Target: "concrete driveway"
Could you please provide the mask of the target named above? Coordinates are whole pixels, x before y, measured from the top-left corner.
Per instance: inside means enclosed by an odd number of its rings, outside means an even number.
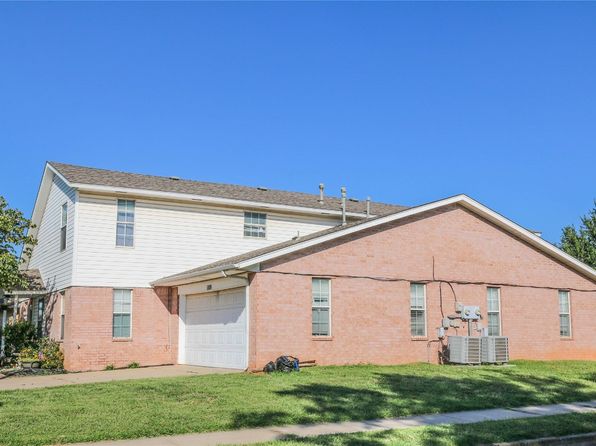
[[[182,365],[165,365],[167,366],[144,367],[132,369],[126,369],[106,371],[98,371],[36,376],[12,377],[0,379],[0,391],[7,390],[27,389],[51,387],[80,384],[116,381],[149,378],[157,378],[183,376],[193,376],[211,374],[234,373],[242,372],[238,370]]]

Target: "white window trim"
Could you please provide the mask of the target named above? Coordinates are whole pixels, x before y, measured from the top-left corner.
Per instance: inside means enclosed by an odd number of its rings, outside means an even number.
[[[112,340],[120,341],[125,340],[133,340],[133,310],[134,292],[134,288],[122,288],[112,288],[112,322],[111,326]],[[113,306],[114,304],[114,290],[125,290],[130,291],[130,331],[128,337],[115,337],[113,332],[114,328],[114,320],[113,322],[114,310]]]
[[[425,283],[415,282],[411,282],[409,289],[409,299],[410,321],[410,334],[411,338],[415,339],[428,338],[427,307],[427,286]],[[422,285],[423,289],[423,297],[424,309],[423,307],[424,315],[424,335],[412,335],[411,314],[411,310],[421,310],[417,308],[412,309],[411,294],[411,285]]]
[[[573,331],[571,299],[571,291],[562,289],[557,291],[557,296],[559,312],[558,311],[559,319],[559,337],[562,339],[572,339],[573,335]],[[560,324],[560,315],[568,315],[569,325],[569,336],[564,336],[560,334],[561,325]],[[559,294],[563,292],[567,293],[568,313],[562,313],[560,307],[560,298]]]
[[[333,334],[332,327],[332,282],[331,278],[327,277],[311,277],[311,292],[310,296],[311,302],[311,337],[318,339],[323,339],[332,337],[332,332]],[[329,328],[327,335],[316,335],[312,333],[312,308],[328,308],[329,312],[329,320],[328,324]],[[312,287],[312,283],[314,279],[318,279],[327,280],[329,284],[329,290],[328,303],[327,307],[320,306],[316,307],[313,304],[313,298],[312,293],[313,289]]]
[[[126,249],[131,249],[135,248],[136,242],[137,217],[137,200],[126,198],[117,198],[116,203],[116,220],[115,229],[116,227],[114,243],[115,241],[115,247],[121,249],[119,248]],[[118,224],[131,224],[131,223],[118,222],[118,201],[130,201],[134,203],[134,220],[132,224],[133,227],[133,242],[131,246],[119,245],[117,240],[118,234],[117,230]]]
[[[244,239],[261,240],[268,240],[268,227],[269,215],[264,212],[253,211],[249,210],[244,210],[242,215],[243,219],[243,227],[242,231]],[[257,214],[261,214],[265,216],[265,225],[248,225],[251,226],[264,226],[265,232],[265,237],[251,236],[245,234],[245,229],[247,225],[246,222],[246,214],[248,213]]]
[[[501,288],[499,287],[487,287],[487,320],[488,318],[489,313],[497,313],[498,315],[499,327],[499,335],[497,336],[503,336],[502,321],[502,317],[501,296]],[[491,311],[488,310],[488,290],[492,288],[497,289],[497,298],[498,310],[497,312]],[[488,319],[487,321],[487,333],[488,331]]]

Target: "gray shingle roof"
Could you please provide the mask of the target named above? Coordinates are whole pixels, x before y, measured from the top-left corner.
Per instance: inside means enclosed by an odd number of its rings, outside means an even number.
[[[48,162],[54,168],[71,183],[140,189],[154,191],[191,194],[212,197],[281,205],[294,206],[315,209],[340,211],[341,201],[338,197],[326,196],[323,203],[318,202],[319,195],[270,189],[262,190],[255,187],[206,182],[140,174],[86,167],[54,162]],[[372,202],[370,212],[374,215],[382,215],[402,210],[407,208],[403,206]],[[367,204],[364,200],[356,202],[347,200],[347,212],[365,213]]]

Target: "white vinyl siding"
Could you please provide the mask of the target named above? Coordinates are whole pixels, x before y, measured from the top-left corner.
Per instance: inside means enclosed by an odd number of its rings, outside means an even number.
[[[569,291],[560,290],[558,293],[559,299],[559,308],[560,330],[560,337],[571,337],[571,321],[570,300],[570,296]]]
[[[114,289],[113,294],[113,338],[131,338],[131,326],[132,294],[132,290],[128,289]]]
[[[114,240],[117,215],[117,198],[81,195],[77,208],[77,262],[74,283],[79,286],[147,287],[151,281],[224,258],[291,239],[299,233],[304,235],[336,225],[338,221],[336,217],[325,218],[308,216],[295,216],[273,213],[267,213],[267,239],[243,237],[244,210],[140,200],[135,201],[134,249],[125,249],[115,246]]]
[[[500,305],[500,289],[495,287],[487,287],[487,308],[488,330],[488,336],[501,336]]]
[[[330,279],[320,278],[312,278],[312,336],[331,336],[331,283]]]
[[[267,215],[263,213],[251,212],[244,212],[244,236],[247,237],[266,238],[266,229]]]
[[[410,303],[411,325],[411,337],[426,337],[426,286],[423,284],[412,283],[410,286]]]
[[[52,182],[45,207],[36,236],[38,243],[33,249],[28,268],[33,269],[39,269],[44,281],[51,290],[59,290],[71,285],[73,265],[74,209],[75,211],[76,192],[55,175]],[[65,239],[65,250],[59,250],[61,244],[62,210],[64,204],[67,204]]]

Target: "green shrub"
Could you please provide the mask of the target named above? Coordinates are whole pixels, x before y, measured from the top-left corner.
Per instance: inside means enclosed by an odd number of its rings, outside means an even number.
[[[108,371],[115,370],[115,366],[113,364],[110,364],[106,365],[106,366],[104,370]]]
[[[19,321],[12,324],[5,326],[4,331],[5,342],[4,351],[6,357],[6,361],[11,364],[16,362],[16,355],[26,348],[36,347],[37,337],[35,327],[30,323],[26,321]]]
[[[141,365],[137,362],[132,362],[126,367],[131,368],[139,368],[140,366]]]
[[[50,338],[44,337],[39,340],[38,345],[38,349],[40,357],[42,363],[41,367],[45,369],[63,369],[64,357],[63,353],[60,348],[60,343]]]

